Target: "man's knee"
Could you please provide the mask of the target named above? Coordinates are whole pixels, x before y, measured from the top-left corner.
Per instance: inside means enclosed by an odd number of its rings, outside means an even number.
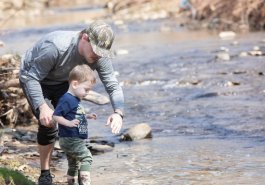
[[[37,137],[37,141],[39,145],[48,145],[54,143],[56,141],[57,133],[58,133],[58,129],[55,127],[51,128],[45,127],[42,125],[40,125],[38,131]]]

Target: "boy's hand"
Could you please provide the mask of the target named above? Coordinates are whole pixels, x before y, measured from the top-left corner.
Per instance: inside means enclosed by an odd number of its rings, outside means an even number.
[[[74,119],[74,120],[68,122],[66,126],[71,127],[77,127],[80,122],[78,119]]]
[[[107,124],[105,125],[110,125],[113,134],[117,134],[119,133],[122,126],[122,122],[123,122],[122,118],[119,114],[115,113],[111,115],[110,115],[107,121]]]
[[[92,119],[96,120],[97,119],[97,115],[94,113],[90,113],[92,114],[87,114],[86,118],[88,119]]]

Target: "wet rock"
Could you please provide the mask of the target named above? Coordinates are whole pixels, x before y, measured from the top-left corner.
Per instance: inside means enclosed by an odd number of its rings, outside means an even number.
[[[224,40],[228,40],[233,39],[236,35],[236,33],[232,31],[224,31],[226,32],[221,32],[219,33],[219,37]]]
[[[215,97],[218,96],[218,93],[214,92],[209,92],[211,93],[207,93],[195,96],[194,99],[207,98]]]
[[[252,51],[247,52],[252,56],[260,56],[265,55],[265,46],[254,46]]]
[[[88,143],[87,146],[89,150],[90,150],[93,155],[104,153],[109,152],[113,150],[113,147],[112,147],[108,145],[104,145],[96,143]]]
[[[0,41],[0,47],[4,47],[5,45],[3,41]]]
[[[161,26],[160,29],[161,32],[170,32],[171,31],[171,27],[167,26]]]
[[[223,51],[219,52],[216,56],[216,58],[224,61],[229,61],[230,60],[230,56],[229,53],[225,52],[226,51]]]
[[[220,50],[225,52],[229,52],[229,48],[223,46],[219,48],[221,49]]]
[[[114,24],[119,26],[124,24],[124,21],[122,20],[116,20],[115,19]]]
[[[63,155],[63,151],[54,150],[52,154],[52,157],[55,158],[59,159],[62,158],[64,154]]]
[[[86,144],[87,148],[91,151],[91,153],[95,155],[104,153],[112,151],[115,145],[115,143],[111,141],[104,139],[101,137],[95,137],[91,138],[90,137],[87,141],[86,139]]]
[[[262,56],[263,55],[262,51],[256,50],[251,51],[247,52],[252,56]]]
[[[260,49],[260,47],[258,46],[254,46],[253,49],[255,51],[259,51]]]
[[[248,53],[246,52],[242,52],[238,55],[241,57],[245,57],[248,56]]]
[[[126,55],[130,52],[129,51],[124,49],[120,49],[115,51],[115,55]]]
[[[124,141],[130,141],[142,139],[149,138],[153,137],[152,136],[152,130],[150,126],[146,123],[141,123],[139,124],[138,124],[128,130],[124,133],[122,134],[120,139]]]
[[[115,143],[107,140],[101,139],[90,139],[90,142],[88,143],[94,143],[102,145],[107,145],[113,147],[115,146]]]
[[[90,101],[97,104],[101,105],[106,104],[110,102],[109,98],[94,91],[89,91],[88,95],[84,97],[84,100]]]
[[[234,71],[233,74],[237,75],[242,74],[246,74],[248,72],[246,71]]]
[[[241,84],[239,82],[235,82],[229,81],[225,83],[225,86],[229,86],[227,87],[233,86],[237,86]]]
[[[18,140],[21,141],[25,141],[36,142],[37,137],[35,133],[28,131],[22,131],[22,130],[20,131],[18,130],[13,133],[13,138]]]
[[[238,41],[234,41],[233,40],[232,45],[237,46],[239,44]]]

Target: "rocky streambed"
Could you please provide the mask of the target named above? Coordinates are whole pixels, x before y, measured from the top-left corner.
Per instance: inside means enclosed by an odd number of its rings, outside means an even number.
[[[148,123],[152,129],[152,138],[133,141],[120,142],[117,136],[112,135],[109,128],[104,126],[111,109],[110,104],[100,105],[85,101],[83,102],[86,107],[98,115],[98,119],[88,124],[92,142],[110,146],[110,150],[95,156],[92,171],[92,177],[94,185],[141,184],[256,184],[261,184],[265,181],[264,170],[264,108],[263,104],[265,91],[264,74],[265,59],[264,54],[265,37],[264,32],[246,33],[237,33],[198,31],[189,31],[170,19],[160,19],[143,22],[139,21],[111,23],[117,34],[115,46],[116,57],[113,63],[117,76],[124,90],[126,102],[124,129],[128,129],[139,123]],[[8,149],[1,157],[1,165],[12,165],[36,180],[38,176],[38,155],[35,141],[36,125],[15,127],[19,134],[15,137],[10,130],[4,134],[2,141]],[[84,24],[69,24],[69,25],[21,30],[15,30],[5,34],[1,39],[5,44],[0,53],[14,52],[21,54],[36,41],[39,37],[48,32],[59,28],[67,30],[79,30]],[[52,163],[52,170],[57,184],[63,184],[67,167],[67,162],[60,150],[55,150]],[[94,91],[106,95],[101,83],[97,83]],[[15,158],[19,158],[21,162],[10,163]],[[19,140],[17,136],[28,140]]]

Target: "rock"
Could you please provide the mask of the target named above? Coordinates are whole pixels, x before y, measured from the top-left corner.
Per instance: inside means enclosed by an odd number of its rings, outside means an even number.
[[[258,46],[254,46],[253,49],[255,51],[260,51],[260,47]]]
[[[233,39],[236,35],[236,33],[232,31],[224,31],[226,32],[221,32],[220,31],[219,36],[221,39],[228,40]]]
[[[118,49],[120,50],[116,50],[115,53],[117,55],[126,55],[130,52],[128,50],[122,49]]]
[[[97,104],[101,105],[106,104],[110,102],[109,98],[94,91],[89,91],[88,95],[84,97],[84,100],[90,101]]]
[[[103,153],[109,152],[113,150],[113,147],[112,147],[108,145],[104,145],[96,143],[88,143],[87,146],[89,150],[90,150],[93,155]]]
[[[138,124],[128,130],[123,134],[122,133],[121,140],[131,141],[136,140],[142,139],[149,138],[153,137],[152,136],[151,131],[152,130],[150,126],[146,123],[142,123]]]
[[[5,46],[4,42],[0,40],[0,47],[4,47]]]
[[[13,56],[12,54],[6,54],[2,55],[1,59],[5,62],[8,62],[12,60]]]
[[[115,143],[114,142],[103,139],[98,139],[100,138],[96,139],[97,138],[93,139],[90,139],[90,143],[94,143],[102,145],[107,145],[113,147],[115,146]]]
[[[242,52],[238,55],[241,57],[245,57],[248,56],[248,53],[246,52]]]
[[[263,55],[262,51],[256,50],[251,51],[247,52],[252,56],[262,56]]]
[[[229,81],[225,83],[225,86],[229,87],[232,86],[237,86],[241,84],[239,82],[235,82]]]
[[[220,46],[220,51],[229,52],[229,48],[222,46],[221,48]]]
[[[120,20],[116,20],[115,19],[114,24],[120,26],[118,25],[123,25],[124,23],[124,21]]]
[[[230,56],[229,53],[225,52],[219,52],[216,57],[218,59],[224,60],[225,61],[229,61],[230,60]]]
[[[238,41],[233,41],[231,44],[235,46],[239,44]]]
[[[61,150],[61,148],[59,144],[59,141],[57,139],[54,145],[54,149],[57,150]]]

